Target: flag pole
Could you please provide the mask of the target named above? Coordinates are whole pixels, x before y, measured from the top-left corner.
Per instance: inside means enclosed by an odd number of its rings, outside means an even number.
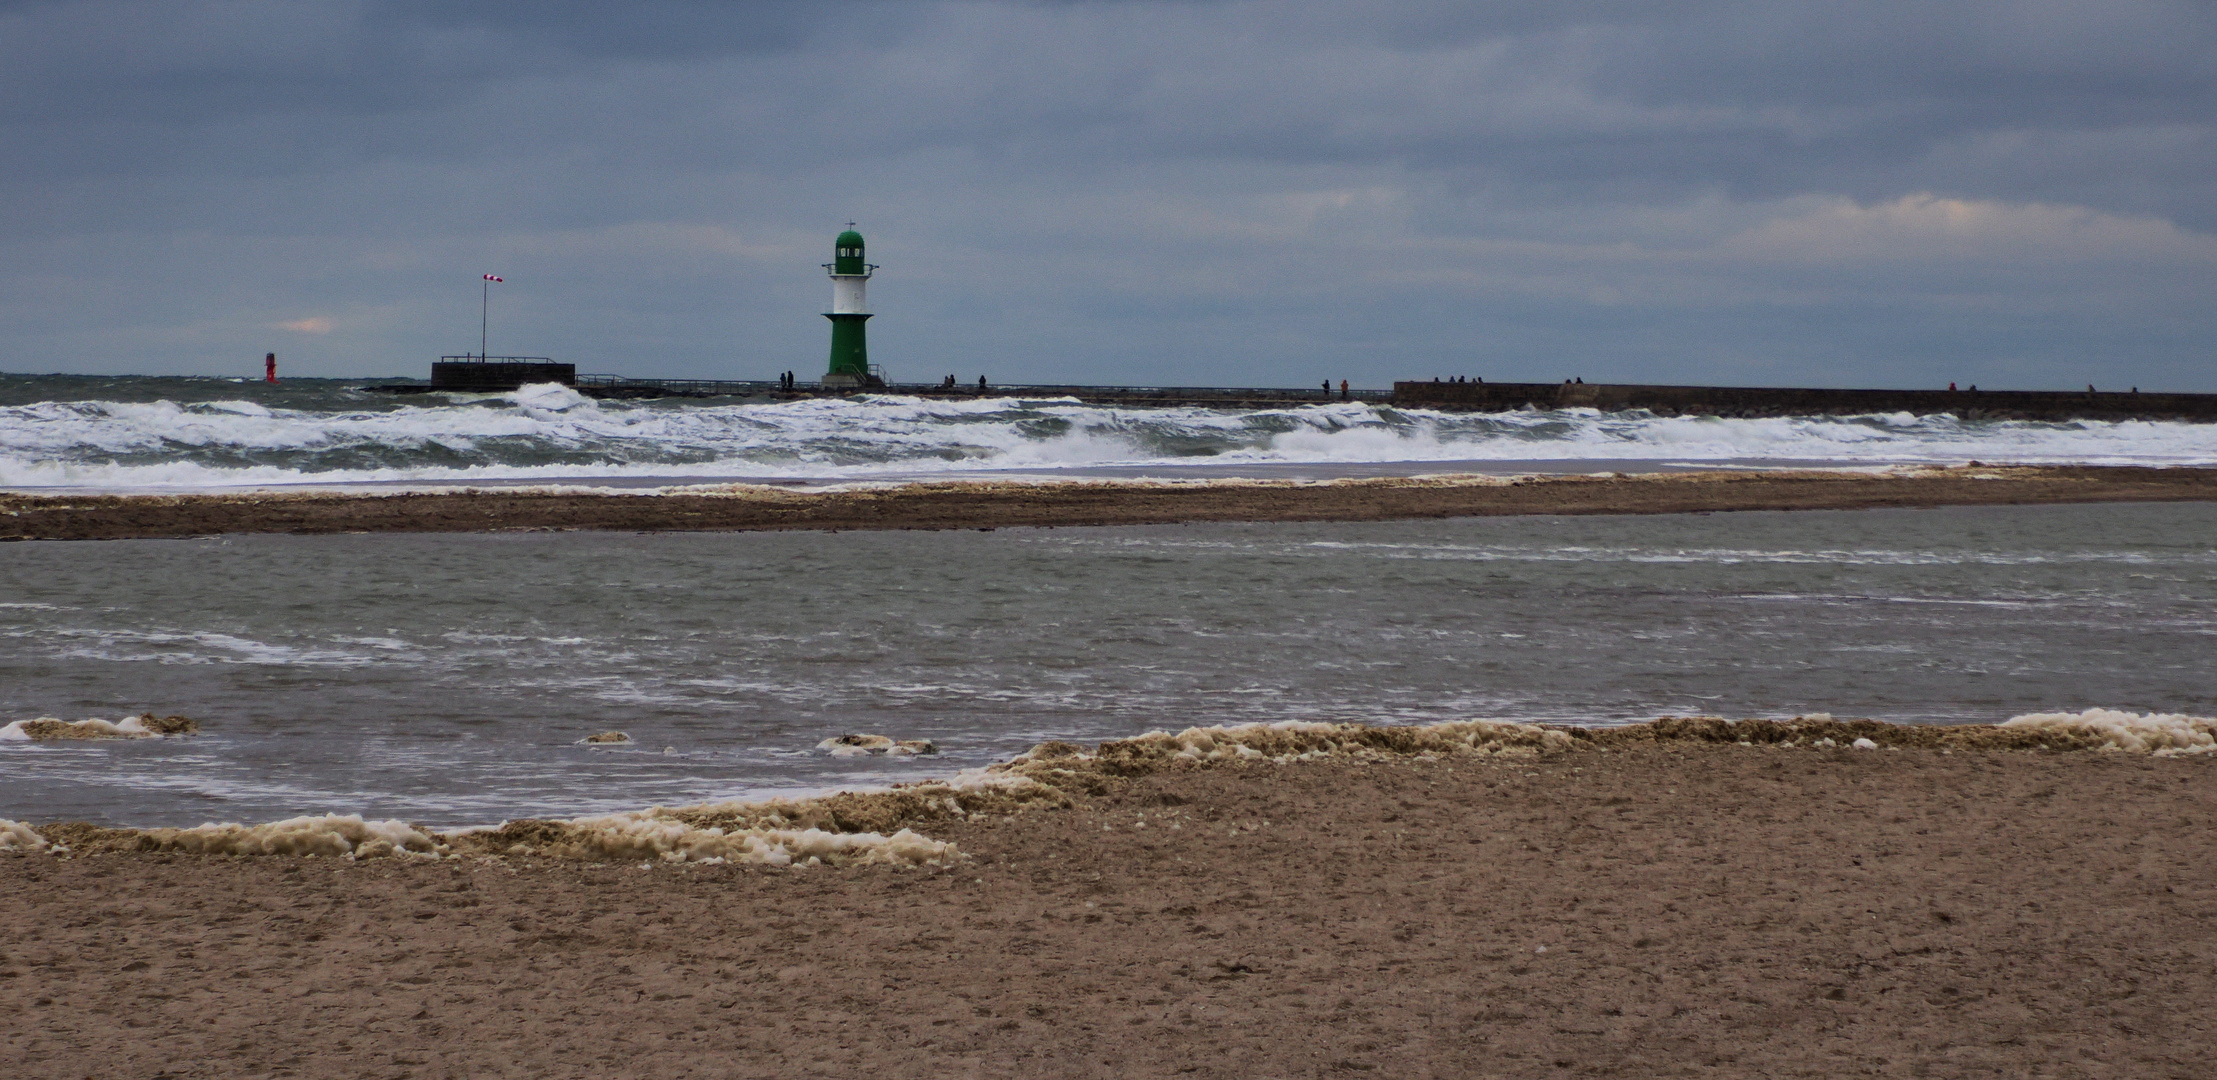
[[[486,340],[489,323],[489,287],[490,281],[489,277],[481,283],[481,344],[479,360],[483,361],[487,360],[486,351]]]

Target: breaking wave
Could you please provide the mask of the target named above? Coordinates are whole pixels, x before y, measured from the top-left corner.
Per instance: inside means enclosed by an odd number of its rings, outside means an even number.
[[[26,401],[22,386],[0,410],[0,486],[130,490],[309,483],[532,481],[659,478],[853,479],[986,470],[1491,461],[1815,462],[1860,465],[1990,462],[2174,465],[2217,465],[2217,425],[2142,421],[1972,422],[1945,415],[1724,419],[1570,410],[1477,414],[1443,413],[1347,402],[1262,411],[1112,408],[1053,398],[944,401],[887,395],[764,403],[594,401],[558,385],[530,386],[509,394],[397,399],[340,386],[290,390],[266,403],[237,396],[198,400],[157,379],[167,396],[143,400],[105,379],[96,388],[114,398]]]

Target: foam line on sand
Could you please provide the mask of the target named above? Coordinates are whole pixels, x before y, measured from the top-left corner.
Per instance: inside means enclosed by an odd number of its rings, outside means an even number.
[[[1322,758],[1507,758],[1664,748],[1677,744],[1720,744],[1847,753],[1876,750],[2105,752],[2174,756],[2217,753],[2217,718],[2095,708],[2078,713],[2032,713],[1995,725],[1905,725],[1813,715],[1784,720],[1675,717],[1612,728],[1577,728],[1476,720],[1408,726],[1302,722],[1196,727],[1105,742],[1090,750],[1065,742],[1046,742],[1007,762],[883,791],[641,810],[571,819],[521,819],[486,828],[438,831],[400,821],[327,813],[256,825],[213,823],[190,828],[109,828],[75,821],[38,827],[0,818],[0,851],[82,855],[164,852],[198,855],[329,857],[534,858],[593,861],[722,862],[784,867],[875,865],[906,867],[949,865],[964,858],[955,845],[918,833],[934,823],[1061,808],[1116,790],[1127,781],[1173,769],[1247,764],[1284,765]]]

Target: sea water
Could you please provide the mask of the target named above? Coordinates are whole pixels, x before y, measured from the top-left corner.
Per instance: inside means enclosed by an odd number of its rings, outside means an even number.
[[[0,743],[0,818],[180,825],[344,811],[444,826],[900,782],[1003,759],[1047,738],[1086,742],[1195,725],[1295,719],[1403,723],[1480,718],[1604,725],[1674,714],[1783,717],[1807,712],[1944,724],[2095,707],[2217,716],[2217,505],[2146,504],[922,532],[279,536],[0,546],[0,721],[182,713],[202,722],[198,736],[74,743]],[[815,746],[847,732],[933,740],[942,753],[919,758],[832,758]],[[632,739],[610,749],[579,741],[612,729]]]
[[[1570,409],[1469,415],[1343,401],[1272,410],[1105,407],[1050,397],[938,400],[875,394],[841,399],[596,401],[551,383],[504,394],[396,395],[366,391],[361,381],[295,380],[270,384],[234,379],[0,375],[0,489],[83,491],[171,491],[302,484],[440,485],[551,482],[627,485],[712,481],[800,483],[984,476],[1336,476],[1455,471],[1581,471],[1791,464],[1853,467],[1984,462],[2174,465],[2217,465],[2217,425],[2136,421],[1968,422],[1947,414],[1727,419]]]

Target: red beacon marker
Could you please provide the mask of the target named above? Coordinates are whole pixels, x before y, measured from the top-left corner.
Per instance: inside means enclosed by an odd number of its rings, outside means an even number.
[[[265,363],[265,378],[266,382],[273,384],[278,382],[276,371],[276,358],[274,352],[266,354]]]

